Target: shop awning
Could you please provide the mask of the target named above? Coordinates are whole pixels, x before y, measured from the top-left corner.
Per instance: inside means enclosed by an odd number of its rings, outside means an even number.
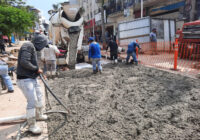
[[[8,40],[8,37],[7,36],[3,36],[4,41],[5,40]]]

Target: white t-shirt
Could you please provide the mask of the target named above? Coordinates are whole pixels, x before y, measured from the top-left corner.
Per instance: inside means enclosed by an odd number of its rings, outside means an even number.
[[[41,59],[45,61],[50,60],[56,60],[56,53],[60,53],[60,52],[57,47],[58,46],[52,45],[49,44],[49,48],[47,48],[45,47],[41,52]]]

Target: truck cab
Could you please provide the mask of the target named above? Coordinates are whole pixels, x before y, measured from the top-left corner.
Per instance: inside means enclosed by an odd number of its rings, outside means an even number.
[[[190,23],[185,23],[182,28],[182,30],[177,30],[176,35],[177,40],[178,38],[179,44],[186,43],[195,43],[200,44],[200,20],[196,20],[198,21],[188,22]]]
[[[176,35],[176,39],[178,39],[179,47],[179,57],[185,59],[200,59],[200,20],[199,20],[183,24],[182,30],[177,30]]]

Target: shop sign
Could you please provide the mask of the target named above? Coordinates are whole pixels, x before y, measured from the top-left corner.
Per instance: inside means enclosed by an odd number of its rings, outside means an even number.
[[[185,1],[180,1],[182,2],[179,2],[171,4],[165,6],[155,7],[157,8],[152,8],[150,11],[150,15],[153,15],[162,13],[167,12],[178,9],[181,7],[185,6]]]

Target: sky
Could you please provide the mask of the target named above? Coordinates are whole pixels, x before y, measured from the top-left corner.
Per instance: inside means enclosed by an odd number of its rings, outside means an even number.
[[[48,20],[50,16],[49,17],[48,11],[54,8],[52,8],[52,5],[55,4],[62,2],[67,1],[69,0],[25,0],[27,5],[29,5],[33,6],[37,9],[40,10],[41,14],[41,16],[47,20]]]

